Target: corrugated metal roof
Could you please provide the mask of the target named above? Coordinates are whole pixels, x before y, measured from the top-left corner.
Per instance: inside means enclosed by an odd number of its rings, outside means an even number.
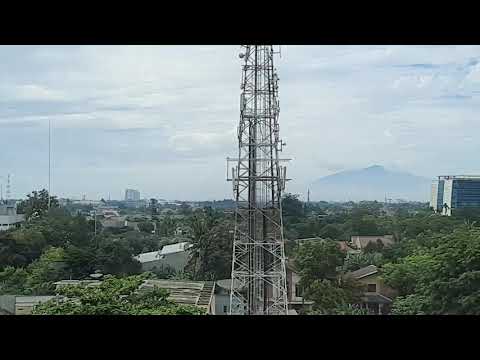
[[[161,255],[165,255],[175,253],[186,251],[190,246],[191,245],[187,242],[181,242],[179,243],[167,245],[164,246],[161,251]]]
[[[47,301],[52,299],[56,296],[17,296],[15,299],[16,304],[26,305],[28,304],[32,304],[32,305]]]
[[[226,290],[230,291],[231,287],[231,279],[225,279],[221,280],[217,280],[216,282],[216,285]],[[235,288],[238,289],[239,289],[241,284],[240,281],[236,280],[235,283]]]
[[[370,265],[352,272],[348,273],[347,276],[350,276],[356,279],[358,279],[377,273],[378,271],[377,267],[374,265]]]
[[[154,252],[142,253],[134,257],[136,259],[140,262],[143,263],[159,260],[161,255],[160,251],[152,251]]]
[[[204,305],[205,298],[212,297],[214,288],[213,284],[201,281],[186,281],[164,280],[155,280],[147,280],[140,286],[139,291],[147,291],[156,287],[164,289],[169,292],[169,299],[174,302],[179,304],[198,305]],[[202,304],[199,303],[200,298],[202,298]]]

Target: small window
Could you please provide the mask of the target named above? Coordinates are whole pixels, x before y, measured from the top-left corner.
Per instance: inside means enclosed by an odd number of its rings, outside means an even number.
[[[367,292],[376,292],[376,284],[368,284],[367,287]]]
[[[226,313],[227,313],[227,307],[225,304],[223,307],[223,312]]]
[[[296,297],[302,297],[303,293],[302,289],[297,283],[295,286],[295,291]]]

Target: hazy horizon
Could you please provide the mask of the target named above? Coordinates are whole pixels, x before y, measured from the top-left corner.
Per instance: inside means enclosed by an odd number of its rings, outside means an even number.
[[[48,187],[48,120],[52,125],[52,194],[60,197],[122,199],[126,188],[138,189],[143,197],[185,200],[218,200],[232,198],[232,186],[225,180],[227,156],[237,156],[236,129],[239,118],[241,66],[240,46],[0,46],[0,129],[2,140],[0,177],[12,173],[12,198],[21,198],[32,191]],[[287,186],[287,192],[306,194],[308,185],[317,179],[343,170],[360,169],[376,164],[428,178],[451,173],[480,173],[480,166],[473,160],[478,148],[473,136],[480,128],[477,116],[480,105],[480,46],[282,46],[282,58],[275,58],[279,76],[280,120],[280,135],[287,144],[281,157],[294,158],[288,165],[287,174],[292,180]]]

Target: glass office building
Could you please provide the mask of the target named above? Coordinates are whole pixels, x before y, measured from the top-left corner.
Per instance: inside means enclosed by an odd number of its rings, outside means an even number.
[[[480,208],[480,176],[472,176],[462,175],[460,176],[439,176],[437,181],[432,186],[432,194],[431,205],[436,211],[449,216],[457,209],[472,208]],[[436,209],[432,204],[436,204]]]

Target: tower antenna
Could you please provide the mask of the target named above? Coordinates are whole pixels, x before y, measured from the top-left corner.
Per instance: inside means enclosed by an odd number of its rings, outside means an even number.
[[[226,160],[234,162],[231,177],[226,179],[232,181],[236,204],[230,300],[230,314],[267,315],[287,315],[288,309],[286,278],[286,261],[284,247],[281,195],[285,188],[286,176],[286,168],[280,165],[279,153],[285,144],[279,137],[279,123],[278,78],[274,65],[274,54],[278,54],[271,45],[243,45],[240,58],[243,59],[240,106],[240,120],[238,130],[238,158]]]
[[[10,199],[11,195],[11,182],[10,178],[11,176],[9,173],[7,176],[6,194],[6,202],[8,203]]]

